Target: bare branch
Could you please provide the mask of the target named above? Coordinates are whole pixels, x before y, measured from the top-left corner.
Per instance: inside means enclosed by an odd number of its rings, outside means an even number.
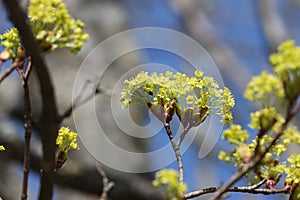
[[[27,24],[26,20],[26,16],[24,12],[20,6],[17,0],[4,0],[9,17],[19,31],[22,41],[26,50],[26,55],[31,56],[39,82],[41,91],[42,101],[42,105],[41,126],[43,131],[43,135],[42,139],[43,143],[43,165],[40,190],[39,199],[48,200],[52,199],[54,176],[55,152],[55,141],[57,134],[59,124],[57,121],[57,117],[58,115],[56,101],[52,81],[47,67],[42,57],[39,49],[40,49],[30,29]]]
[[[97,169],[99,173],[102,177],[102,193],[100,199],[101,200],[107,200],[107,193],[111,190],[114,185],[114,183],[110,181],[109,180],[107,177],[105,172],[100,165],[96,165]]]
[[[66,118],[70,117],[74,110],[85,103],[91,99],[96,95],[104,94],[108,96],[111,96],[111,91],[105,88],[100,87],[100,79],[98,78],[95,80],[87,80],[83,85],[79,92],[77,97],[74,99],[73,104],[69,104],[71,105],[59,116],[59,120],[60,122]],[[91,83],[93,88],[92,90],[89,94],[85,95],[84,94],[90,84],[91,86]]]
[[[164,126],[170,141],[172,146],[175,153],[175,154],[177,161],[179,172],[179,182],[184,182],[184,171],[183,166],[182,159],[180,151],[180,148],[178,144],[176,143],[170,128],[170,124],[168,123],[164,123]]]
[[[26,67],[26,73],[23,72],[23,67],[21,68],[18,67],[17,70],[18,70],[21,77],[23,89],[24,89],[24,123],[25,135],[24,133],[25,140],[24,151],[23,172],[23,177],[21,200],[26,200],[28,197],[27,190],[28,192],[28,180],[30,168],[30,144],[32,128],[31,108],[31,104],[30,93],[28,85],[28,81],[31,68],[31,60],[32,59],[28,58],[28,63]]]
[[[13,70],[16,69],[17,65],[16,61],[15,63],[14,61],[11,66],[0,76],[0,85],[4,79],[9,75],[10,75]]]
[[[261,19],[261,27],[269,47],[270,51],[272,52],[276,51],[278,45],[284,41],[287,37],[286,29],[282,20],[279,14],[277,9],[275,8],[274,1],[266,0],[262,0],[257,2],[258,4],[258,13]]]
[[[185,128],[181,134],[178,142],[177,144],[180,148],[182,142],[183,142],[184,139],[186,135],[192,127],[189,125],[189,126]]]

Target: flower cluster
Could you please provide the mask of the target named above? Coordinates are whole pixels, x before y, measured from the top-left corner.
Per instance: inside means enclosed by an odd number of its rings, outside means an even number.
[[[259,181],[262,179],[273,180],[278,179],[278,176],[281,177],[282,173],[288,174],[286,170],[289,168],[283,168],[284,161],[280,163],[280,157],[283,153],[287,151],[287,147],[292,143],[295,144],[300,145],[300,133],[295,126],[289,126],[284,132],[283,136],[281,138],[270,150],[265,156],[261,165],[255,170],[256,175],[252,183]],[[221,151],[219,153],[219,159],[228,162],[234,162],[236,166],[241,166],[248,163],[251,159],[256,148],[257,144],[258,136],[256,138],[249,142],[249,134],[247,130],[243,130],[240,125],[231,125],[230,128],[224,131],[222,138],[227,140],[229,144],[231,144],[235,147],[228,153]],[[270,126],[267,133],[259,137],[260,150],[264,150],[273,141],[274,129]],[[273,126],[277,126],[274,123]]]
[[[288,100],[289,100],[289,104],[292,105],[296,102],[297,98],[300,94],[300,86],[299,88],[300,82],[300,47],[296,46],[295,45],[295,41],[291,40],[288,40],[284,42],[278,47],[278,53],[275,53],[270,56],[270,60],[271,64],[273,64],[274,68],[274,71],[280,79],[281,80],[284,87],[285,94]]]
[[[73,19],[69,14],[64,3],[60,0],[51,0],[47,1],[41,0],[30,0],[30,4],[28,10],[28,14],[32,25],[32,29],[37,39],[44,51],[51,51],[57,48],[69,48],[72,53],[77,53],[81,48],[84,42],[88,40],[88,35],[82,31],[84,24],[82,21]]]
[[[56,143],[59,147],[60,151],[63,151],[67,153],[69,150],[74,149],[78,149],[77,139],[78,135],[77,133],[71,131],[69,128],[65,127],[61,127],[58,133],[58,135],[56,139]]]
[[[124,83],[126,85],[121,92],[121,99],[124,108],[127,108],[132,102],[147,105],[150,110],[156,117],[162,121],[169,122],[175,113],[185,128],[188,125],[192,127],[197,126],[204,121],[209,114],[216,114],[222,116],[222,121],[225,125],[232,121],[232,115],[230,111],[234,104],[235,103],[230,90],[228,88],[220,89],[218,85],[212,77],[204,77],[202,72],[196,71],[194,77],[189,77],[185,74],[179,73],[180,72],[174,73],[167,71],[165,74],[161,73],[160,74],[154,73],[150,75],[146,72],[143,71],[130,80],[125,80]]]
[[[286,108],[288,112],[292,109],[300,95],[300,48],[295,46],[294,41],[287,41],[278,47],[278,53],[275,53],[270,56],[270,61],[274,66],[274,74],[270,74],[266,72],[262,72],[259,76],[252,78],[245,91],[245,97],[250,101],[258,101],[262,103],[262,109],[250,114],[251,120],[249,124],[250,128],[257,130],[257,135],[252,141],[248,141],[249,135],[248,130],[243,130],[240,125],[231,125],[231,127],[223,132],[223,139],[225,139],[234,146],[230,152],[221,151],[218,158],[227,162],[234,162],[236,166],[241,166],[249,162],[253,156],[254,152],[258,153],[262,152],[272,144],[275,134],[284,131],[281,136],[265,155],[261,163],[254,172],[256,176],[251,183],[257,182],[263,179],[267,179],[266,187],[272,187],[276,185],[282,175],[286,175],[286,185],[290,185],[294,188],[299,188],[300,176],[300,155],[291,155],[288,159],[288,164],[281,158],[282,154],[286,152],[289,145],[292,144],[300,145],[300,133],[296,126],[289,124],[287,125],[284,118],[274,106],[279,102],[286,102],[282,108]]]
[[[187,188],[186,184],[178,182],[178,177],[179,177],[178,173],[174,170],[170,169],[165,169],[158,171],[155,176],[155,180],[153,182],[153,186],[156,187],[161,188],[165,194],[167,200],[177,200],[182,198],[182,196],[187,189]]]
[[[40,46],[44,52],[49,52],[54,50],[58,48],[68,48],[72,53],[76,53],[80,50],[83,45],[88,39],[88,34],[83,32],[84,24],[82,21],[73,19],[69,14],[64,3],[60,0],[51,0],[47,1],[41,0],[30,0],[28,11],[29,23],[32,29],[34,35]],[[9,54],[4,55],[9,55],[9,59],[13,59],[17,58],[17,49],[21,46],[19,36],[18,30],[15,28],[13,28],[8,31],[0,36],[1,44]]]
[[[300,155],[296,155],[292,154],[287,160],[289,164],[288,168],[284,171],[287,173],[286,183],[290,185],[296,184],[299,185],[300,183]]]
[[[0,145],[0,151],[4,151],[5,149],[6,148],[2,145]]]
[[[17,57],[17,50],[19,46],[20,48],[20,42],[18,30],[15,28],[13,28],[8,31],[7,30],[4,34],[0,35],[1,45],[2,46],[6,49],[5,50],[8,54],[9,55],[4,58],[1,60],[6,60],[10,58],[14,58],[13,59]]]
[[[74,132],[72,132],[69,128],[65,127],[61,127],[58,133],[58,135],[56,139],[56,143],[59,147],[59,152],[57,157],[56,166],[56,170],[57,170],[62,167],[62,166],[66,161],[68,157],[68,154],[69,150],[74,149],[79,149],[78,147],[77,140],[78,134]]]
[[[285,121],[281,114],[277,113],[275,109],[276,108],[270,107],[269,108],[265,108],[250,114],[251,119],[251,123],[249,125],[250,128],[257,129],[264,133],[271,128],[272,128],[274,132],[278,131],[279,129]]]
[[[284,98],[284,92],[283,85],[279,78],[276,76],[263,71],[259,76],[256,76],[252,78],[252,79],[247,86],[244,95],[249,101],[254,101],[256,100],[261,102],[264,107],[267,107],[272,105],[275,103],[274,96],[277,98]]]

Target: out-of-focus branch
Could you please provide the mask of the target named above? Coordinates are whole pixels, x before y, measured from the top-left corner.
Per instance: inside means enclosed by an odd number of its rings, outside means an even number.
[[[31,103],[29,87],[28,82],[31,69],[31,59],[32,58],[28,57],[28,62],[26,68],[26,72],[24,73],[23,69],[23,65],[20,67],[16,67],[19,72],[21,78],[22,84],[24,91],[24,123],[25,135],[24,133],[25,141],[24,152],[23,171],[23,178],[21,200],[26,200],[28,196],[27,192],[28,190],[28,180],[30,168],[30,144],[32,128],[31,107]]]
[[[39,199],[48,200],[52,199],[54,176],[55,152],[55,141],[59,125],[57,118],[58,115],[56,101],[52,81],[47,67],[42,57],[39,49],[40,49],[29,27],[26,22],[26,16],[24,12],[20,6],[17,0],[5,0],[3,1],[6,6],[10,19],[14,24],[19,31],[21,38],[28,56],[31,56],[34,67],[34,71],[36,72],[39,82],[41,92],[42,102],[42,114],[40,119],[41,125],[43,132],[43,161],[41,181],[41,185],[40,190]]]
[[[283,42],[286,38],[286,33],[284,25],[282,21],[274,4],[276,2],[269,0],[261,0],[257,2],[258,6],[258,12],[261,20],[261,24],[262,30],[268,43],[269,48],[271,52],[277,51],[276,50],[278,45]]]
[[[16,62],[13,62],[11,66],[0,76],[0,85],[4,79],[10,74],[11,74],[11,73],[15,68],[16,70],[17,64]]]
[[[114,185],[114,183],[109,181],[109,179],[107,177],[105,172],[100,165],[97,165],[97,169],[99,173],[102,177],[102,193],[100,199],[101,200],[107,200],[107,195],[110,190],[111,190]]]
[[[201,5],[202,3],[205,4],[205,2],[195,0],[191,1],[169,0],[170,3],[174,8],[183,18],[185,27],[190,35],[204,46],[204,47],[213,58],[216,63],[223,74],[231,80],[232,84],[236,86],[240,91],[243,91],[245,86],[250,78],[250,73],[247,72],[247,68],[242,66],[244,65],[238,61],[232,48],[220,40],[216,32],[218,32],[210,22],[205,13]],[[239,71],[239,76],[235,76],[236,68],[237,67],[244,69]]]
[[[88,101],[96,95],[103,94],[110,96],[112,92],[109,89],[103,88],[100,86],[100,79],[98,78],[94,80],[87,80],[83,85],[81,89],[71,105],[59,116],[59,120],[60,122],[71,115],[75,109],[82,105]],[[92,91],[86,95],[85,94],[87,89],[89,85],[92,85],[93,89],[88,91]]]
[[[105,172],[108,179],[114,182],[114,188],[110,191],[109,196],[109,200],[130,199],[158,200],[163,199],[162,195],[159,191],[152,187],[152,180],[137,174],[130,174],[118,172],[108,168]],[[67,166],[71,168],[66,170],[61,169],[56,175],[55,182],[58,186],[62,186],[62,187],[80,191],[84,193],[88,193],[93,194],[100,195],[101,191],[100,192],[99,188],[103,187],[103,181],[97,169],[88,165],[86,166],[80,167],[80,169],[72,170],[72,166]],[[11,153],[7,157],[8,159],[12,159],[18,162],[23,162],[24,149],[23,148],[24,144],[16,135],[13,140],[5,136],[6,134],[0,133],[0,138],[1,144],[5,144],[5,147],[11,151],[6,151],[6,153]],[[30,155],[31,165],[31,169],[37,173],[39,173],[42,166],[42,158],[38,156],[37,152],[32,151]],[[71,164],[77,166],[75,163]],[[10,135],[14,135],[11,132]]]

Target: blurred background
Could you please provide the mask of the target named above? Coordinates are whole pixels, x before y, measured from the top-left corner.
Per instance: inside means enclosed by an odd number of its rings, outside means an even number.
[[[86,25],[85,31],[89,34],[90,38],[81,51],[75,56],[65,50],[58,50],[45,56],[55,85],[59,110],[61,114],[71,103],[73,86],[76,74],[82,62],[96,45],[113,35],[129,29],[141,27],[160,27],[167,28],[184,33],[200,43],[206,50],[218,66],[225,85],[232,89],[236,102],[234,113],[234,123],[240,123],[246,130],[249,122],[249,113],[255,110],[255,106],[244,99],[243,92],[252,75],[258,75],[262,70],[271,71],[272,67],[268,61],[268,56],[277,49],[278,44],[287,39],[293,39],[300,46],[300,1],[296,0],[247,0],[241,1],[201,0],[98,0],[80,1],[65,0],[71,15],[82,20]],[[22,88],[17,74],[13,74],[0,85],[0,144],[4,144],[7,150],[0,153],[0,196],[4,199],[19,199],[21,191],[23,138],[23,97]],[[80,150],[71,152],[70,158],[57,175],[55,188],[54,199],[99,199],[102,188],[101,176],[96,169],[97,160],[89,154],[84,145],[80,143]],[[199,159],[198,154],[204,136],[198,135],[193,143],[183,155],[183,160],[185,168],[185,180],[190,191],[205,187],[218,186],[227,181],[236,170],[232,164],[226,164],[216,158],[220,149],[229,149],[228,145],[219,138],[217,144],[205,158]],[[179,71],[184,71],[185,62],[177,56],[166,52],[149,49],[144,49],[131,52],[116,59],[106,70],[101,80],[101,85],[108,90],[113,90],[117,80],[125,73],[136,66],[147,63],[156,63],[168,66]],[[110,105],[111,97],[107,95],[99,95],[96,99],[96,109],[99,122],[105,127],[107,136],[113,143],[122,148],[134,152],[147,152],[169,143],[167,136],[162,132],[149,139],[137,139],[122,132],[114,121]],[[150,185],[154,177],[154,172],[144,173],[127,173],[118,171],[102,165],[108,177],[115,185],[109,195],[109,199],[122,200],[162,199],[161,193]],[[39,133],[34,130],[32,142],[32,158],[31,163],[32,169],[29,181],[29,199],[37,199],[39,187],[39,174],[41,154],[41,147]],[[36,78],[32,75],[30,84],[32,97],[33,113],[33,119],[37,118],[40,112],[40,102],[39,89],[36,83]],[[106,58],[117,49],[108,49],[100,53],[99,59],[90,61],[90,75],[105,65]],[[284,195],[269,196],[241,194],[232,194],[230,199],[287,199]],[[141,45],[147,38],[133,35],[120,41],[120,47],[128,46],[132,47]],[[0,1],[0,33],[11,27],[4,8]],[[164,159],[164,157],[147,159],[141,163],[120,163],[120,165],[128,165],[134,168],[141,168]],[[143,125],[147,124],[147,119],[142,118],[145,111],[131,112],[137,124]],[[84,113],[85,105],[76,110],[78,116],[83,116],[80,120],[84,125],[86,119]],[[65,119],[63,124],[76,130],[73,117]],[[176,169],[176,162],[166,167]],[[236,185],[246,185],[246,181],[239,181]],[[111,159],[119,160],[118,155],[111,155]],[[294,147],[290,151],[299,151],[299,147]],[[103,149],[104,153],[110,155],[108,149]],[[194,199],[207,199],[208,195]],[[94,130],[94,127],[88,126],[87,129]],[[210,137],[220,137],[212,133]],[[299,116],[295,124],[299,124]],[[4,65],[3,70],[9,65]],[[253,134],[253,130],[248,130]]]

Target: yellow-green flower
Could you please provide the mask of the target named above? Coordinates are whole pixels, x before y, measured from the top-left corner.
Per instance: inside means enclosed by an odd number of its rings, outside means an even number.
[[[127,108],[132,103],[139,103],[147,106],[151,111],[151,107],[161,106],[163,111],[167,114],[166,121],[173,118],[171,117],[175,112],[184,125],[197,126],[205,120],[208,115],[215,114],[222,117],[222,122],[225,124],[231,123],[232,119],[231,109],[235,103],[230,90],[228,88],[220,89],[218,85],[212,77],[204,77],[202,71],[196,71],[194,76],[189,77],[185,74],[179,73],[180,72],[174,73],[168,71],[164,74],[152,73],[150,76],[148,72],[142,71],[134,77],[129,80],[124,81],[125,86],[121,93],[121,100],[123,103],[123,108]]]
[[[19,34],[18,30],[15,28],[11,28],[11,29],[5,32],[4,34],[0,35],[1,44],[9,54],[10,58],[14,58],[13,59],[17,57],[17,50],[20,45],[20,41]]]
[[[284,98],[284,90],[283,85],[279,78],[277,76],[267,73],[269,72],[264,71],[258,76],[253,77],[251,81],[248,84],[246,89],[244,93],[244,96],[250,101],[259,101],[263,103],[263,105],[271,106],[269,105],[273,103],[272,101],[271,103],[272,98],[275,102],[276,100],[277,99],[274,100],[275,97],[280,98]]]
[[[81,48],[84,42],[88,41],[88,34],[83,32],[84,24],[81,20],[76,20],[69,14],[65,4],[60,0],[30,0],[28,9],[29,23],[32,29],[33,33],[41,48],[45,52],[50,52],[58,48],[68,48],[73,53],[77,53]],[[8,31],[0,36],[1,44],[10,55],[12,59],[17,58],[17,48],[21,46],[18,30],[15,28],[13,28]]]
[[[5,149],[6,148],[2,145],[0,145],[0,151],[4,151]]]
[[[77,140],[78,134],[70,130],[69,128],[65,127],[61,127],[58,133],[58,135],[56,139],[56,143],[59,147],[59,151],[56,160],[56,171],[61,168],[68,158],[68,154],[69,150],[74,149],[79,149],[78,147]]]
[[[88,41],[88,35],[83,32],[84,24],[81,20],[75,20],[68,12],[65,4],[60,0],[31,0],[28,8],[28,12],[29,18],[32,24],[32,28],[35,35],[40,44],[44,51],[51,51],[57,48],[69,48],[73,53],[77,53],[81,48],[84,42]]]
[[[78,134],[70,130],[69,128],[65,127],[61,127],[58,133],[58,135],[56,139],[56,143],[59,147],[60,151],[64,151],[66,154],[69,150],[74,149],[78,149],[78,145],[76,139],[77,141]]]
[[[260,130],[264,131],[268,131],[271,127],[274,132],[278,131],[281,126],[285,121],[283,117],[278,113],[276,112],[275,108],[271,107],[269,108],[265,108],[254,113],[251,113],[251,122],[249,125],[251,128]]]
[[[248,140],[249,136],[249,134],[247,130],[243,130],[241,126],[239,125],[233,125],[235,124],[231,125],[229,129],[228,129],[223,132],[222,139],[227,139],[230,144],[239,145],[243,144],[244,143]]]
[[[161,188],[165,194],[167,200],[176,200],[181,199],[182,196],[187,189],[187,187],[185,183],[180,183],[178,180],[179,175],[177,174],[179,173],[172,169],[165,169],[158,171],[155,176],[155,180],[153,182],[153,186],[156,187]]]
[[[278,47],[278,51],[277,53],[273,53],[270,57],[270,61],[273,66],[274,66],[274,70],[277,75],[280,79],[284,86],[285,95],[289,101],[289,104],[292,105],[295,103],[300,94],[300,86],[299,88],[300,82],[300,48],[299,46],[295,46],[295,41],[291,40],[288,40],[284,42]]]

